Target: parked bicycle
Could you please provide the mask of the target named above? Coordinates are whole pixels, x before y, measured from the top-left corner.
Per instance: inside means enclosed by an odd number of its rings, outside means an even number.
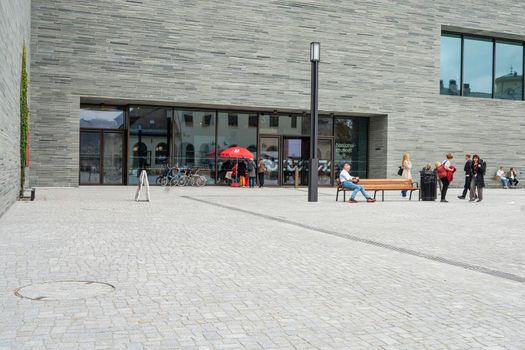
[[[175,168],[176,167],[171,167],[168,165],[166,165],[164,170],[162,174],[156,178],[155,183],[158,185],[165,186],[168,184],[169,184],[173,177],[173,171]]]
[[[171,186],[194,186],[198,187],[206,185],[208,180],[206,176],[198,174],[199,169],[194,170],[191,168],[181,168],[177,169],[177,173],[172,176],[168,184]]]

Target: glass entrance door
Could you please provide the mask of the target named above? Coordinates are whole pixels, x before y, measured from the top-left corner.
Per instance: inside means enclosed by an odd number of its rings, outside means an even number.
[[[332,166],[333,152],[332,154],[333,146],[333,139],[328,138],[326,139],[319,139],[317,147],[317,156],[319,160],[318,177],[318,184],[326,186],[333,185],[332,180]]]
[[[101,166],[100,162],[101,140],[101,132],[84,131],[80,131],[80,146],[79,181],[81,185],[86,184],[100,184],[101,178]]]
[[[121,133],[103,132],[103,175],[102,184],[108,184],[119,185],[123,184],[123,134]]]
[[[309,138],[291,138],[283,137],[283,166],[282,185],[294,185],[295,181],[296,171],[298,171],[298,177],[299,185],[303,186],[308,184],[308,174],[309,146]]]
[[[82,185],[97,185],[106,184],[119,185],[123,184],[123,146],[124,134],[120,132],[110,132],[99,130],[86,131],[84,130],[80,132],[80,170],[79,183]]]
[[[265,185],[279,185],[279,174],[280,170],[279,164],[280,148],[279,137],[273,136],[260,136],[259,141],[259,150],[261,158],[263,159],[266,165],[267,171],[265,174]]]

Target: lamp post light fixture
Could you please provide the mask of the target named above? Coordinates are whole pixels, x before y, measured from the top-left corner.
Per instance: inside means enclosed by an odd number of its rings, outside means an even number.
[[[320,42],[311,42],[310,47],[311,75],[311,121],[310,152],[309,167],[308,190],[308,202],[318,202],[318,168],[319,160],[317,157],[318,129],[318,77],[320,57]]]

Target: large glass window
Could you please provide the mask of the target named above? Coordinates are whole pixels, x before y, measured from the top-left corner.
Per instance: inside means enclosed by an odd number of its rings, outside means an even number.
[[[351,171],[352,175],[366,178],[367,174],[367,147],[368,125],[368,119],[364,118],[350,117],[335,117],[335,161],[336,175],[339,175],[344,163],[349,163],[352,169]]]
[[[496,56],[495,79],[495,97],[503,99],[521,100],[523,92],[523,44],[519,42],[499,41],[496,42]]]
[[[441,44],[440,93],[446,95],[458,95],[475,97],[523,100],[523,87],[524,83],[523,64],[524,57],[523,50],[524,42],[462,34],[442,33]]]
[[[460,90],[461,58],[461,36],[453,34],[443,34],[441,38],[441,48],[440,71],[440,93],[446,95],[460,95]]]
[[[257,129],[249,126],[253,124],[257,117],[257,113],[219,112],[218,117],[218,129],[217,133],[218,137],[217,141],[219,154],[223,150],[230,147],[239,146],[247,149],[253,153],[255,162],[257,159]],[[218,164],[218,175],[217,183],[225,183],[226,172],[231,170],[235,160],[219,158],[217,160]]]
[[[469,37],[465,37],[464,41],[463,82],[463,95],[466,96],[492,98],[492,66],[493,44],[492,39]]]
[[[169,149],[171,142],[171,119],[172,109],[170,108],[147,106],[134,106],[129,109],[130,128],[129,131],[128,152],[129,156],[128,173],[128,184],[136,184],[141,170],[147,170],[149,182],[153,184],[157,178],[163,171],[165,166],[169,160]]]
[[[173,121],[173,153],[174,157],[173,162],[180,167],[188,167],[197,169],[201,175],[205,175],[211,183],[215,177],[215,146],[216,142],[215,137],[216,115],[215,111],[189,110],[175,110]]]

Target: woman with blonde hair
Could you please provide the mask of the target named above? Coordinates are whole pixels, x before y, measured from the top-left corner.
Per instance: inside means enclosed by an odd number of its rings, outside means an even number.
[[[412,170],[412,164],[410,160],[410,156],[409,153],[404,153],[402,159],[401,166],[402,172],[401,176],[405,179],[412,179],[411,168]],[[407,190],[402,190],[401,193],[402,197],[406,197],[407,195]]]

